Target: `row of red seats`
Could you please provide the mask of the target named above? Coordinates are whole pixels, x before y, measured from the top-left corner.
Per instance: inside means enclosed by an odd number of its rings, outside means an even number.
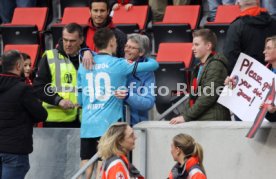
[[[33,62],[35,62],[40,53],[40,49],[44,51],[44,40],[43,35],[48,12],[48,8],[16,8],[14,14],[11,24],[5,24],[1,26],[1,32],[5,51],[15,47],[10,44],[33,44],[26,48],[27,45],[15,48],[26,52],[29,47],[28,53],[33,55]],[[152,25],[156,50],[157,53],[159,44],[165,42],[191,42],[192,36],[191,37],[192,31],[198,27],[200,11],[200,5],[187,5],[183,6],[167,6],[163,21]],[[116,25],[124,31],[128,33],[135,32],[142,32],[146,30],[149,16],[149,6],[134,6],[130,11],[126,11],[122,8],[116,11],[113,16],[113,20]],[[54,43],[55,45],[61,36],[62,28],[65,24],[72,22],[76,22],[84,26],[87,24],[87,21],[90,16],[89,7],[81,7],[75,8],[65,8],[63,16],[60,23],[52,25],[51,30],[53,35]],[[218,28],[217,33],[220,34],[225,34],[230,23],[236,18],[239,13],[239,9],[238,6],[219,6],[217,12],[217,16],[214,23],[206,23],[206,27],[215,29]],[[173,57],[170,55],[178,53],[169,52],[170,56],[163,58],[171,61]],[[184,66],[189,67],[191,62],[186,61]],[[167,49],[171,49],[171,51],[175,51],[176,47],[170,48],[164,48]],[[163,46],[160,46],[159,52],[162,51]],[[160,55],[157,55],[157,59],[160,59]]]

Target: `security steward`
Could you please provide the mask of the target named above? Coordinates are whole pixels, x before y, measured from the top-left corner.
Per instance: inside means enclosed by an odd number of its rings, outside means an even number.
[[[44,108],[48,111],[48,117],[46,121],[43,125],[43,127],[80,127],[77,104],[77,90],[76,92],[77,84],[77,70],[79,66],[79,51],[84,40],[83,35],[83,31],[81,26],[75,23],[70,23],[63,28],[62,35],[62,40],[59,41],[59,43],[55,49],[47,50],[44,53],[40,62],[37,74],[34,80],[34,90],[36,95],[43,103]]]

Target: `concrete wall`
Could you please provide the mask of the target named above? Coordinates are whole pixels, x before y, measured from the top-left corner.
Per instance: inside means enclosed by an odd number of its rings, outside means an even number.
[[[170,153],[170,146],[173,136],[179,133],[186,133],[191,135],[204,147],[204,163],[207,173],[208,179],[258,179],[262,178],[271,179],[275,179],[276,173],[275,167],[276,165],[276,124],[264,123],[254,139],[247,139],[245,136],[252,124],[248,122],[192,122],[175,125],[170,125],[165,121],[152,121],[150,122],[144,122],[135,126],[135,132],[137,136],[136,147],[133,153],[133,162],[138,169],[147,176],[146,179],[163,179],[167,177],[170,170],[174,163]],[[26,177],[28,179],[67,179],[72,177],[79,168],[80,159],[79,154],[79,147],[80,143],[79,136],[79,129],[45,129],[34,129],[34,151],[30,156],[30,160],[31,168]]]
[[[31,167],[25,179],[68,179],[72,177],[76,173],[79,168],[80,162],[80,149],[79,129],[72,129],[50,128],[35,128],[33,138],[34,136],[34,150],[30,157],[30,163]]]
[[[258,179],[262,178],[271,179],[276,179],[276,172],[275,168],[276,164],[276,124],[264,123],[261,128],[253,139],[249,139],[245,137],[251,126],[251,122],[192,122],[175,125],[169,125],[166,121],[159,122],[153,121],[151,122],[145,122],[135,126],[135,131],[138,138],[136,144],[136,148],[133,155],[134,164],[145,174],[147,179],[163,179],[167,177],[170,170],[174,164],[173,160],[170,153],[170,146],[173,136],[179,133],[186,133],[191,135],[203,146],[204,152],[204,163],[208,178],[213,179]]]

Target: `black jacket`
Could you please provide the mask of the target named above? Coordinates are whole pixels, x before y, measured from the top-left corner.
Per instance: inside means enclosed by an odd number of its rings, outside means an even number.
[[[271,122],[276,122],[276,112],[272,113],[269,113],[269,111],[266,116],[266,119],[270,121]]]
[[[271,122],[276,122],[276,112],[272,113],[267,112],[266,117],[267,120]],[[271,70],[272,70],[272,66],[271,65],[267,65],[267,67]]]
[[[34,91],[36,95],[39,99],[52,105],[56,105],[57,106],[62,98],[56,93],[50,94],[52,95],[47,95],[45,92],[45,87],[52,82],[52,77],[49,66],[48,62],[47,57],[45,54],[40,61],[38,71],[33,83]],[[63,56],[67,56],[73,64],[76,70],[78,69],[79,65],[79,60],[78,55],[73,57],[68,57],[63,49],[63,44],[61,39],[57,48],[58,52],[62,54]]]
[[[47,113],[38,100],[34,96],[31,89],[31,86],[27,85],[21,78],[15,75],[10,73],[11,74],[0,74],[0,152],[6,153],[23,154],[28,154],[33,151],[32,140],[33,128],[33,124],[41,121],[45,121],[47,117]]]
[[[254,58],[263,64],[264,64],[264,56],[263,52],[266,38],[271,36],[276,35],[276,21],[272,19],[270,15],[263,11],[260,15],[256,16],[245,16],[239,17],[234,21],[232,23],[229,28],[227,32],[226,40],[224,46],[224,54],[229,61],[229,71],[231,72],[233,69],[240,53],[240,51]]]

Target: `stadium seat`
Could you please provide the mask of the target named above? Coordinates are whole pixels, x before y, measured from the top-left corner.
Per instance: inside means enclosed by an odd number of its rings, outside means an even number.
[[[33,69],[35,66],[36,68],[38,64],[38,60],[37,60],[39,56],[40,48],[38,44],[29,44],[21,45],[15,44],[17,45],[13,45],[9,44],[11,45],[5,45],[4,50],[4,52],[10,50],[20,50],[18,51],[23,52],[29,55],[30,55],[32,64]]]
[[[183,62],[159,62],[159,69],[155,71],[156,84],[158,91],[157,89],[156,103],[156,107],[157,111],[161,114],[162,113],[170,107],[173,103],[173,99],[177,96],[179,96],[179,89],[183,89],[183,85],[186,85],[185,68]],[[168,118],[172,117],[169,114]]]
[[[156,59],[159,62],[181,62],[183,63],[185,68],[190,68],[192,63],[192,43],[161,43],[159,47],[159,48]]]
[[[3,25],[5,26],[1,26],[1,30],[3,45],[12,44],[40,44],[40,38],[38,29],[36,25]]]
[[[43,30],[44,30],[47,18],[48,8],[44,7],[40,8],[15,8],[11,23],[9,24],[5,24],[1,25],[1,31],[3,43],[4,46],[8,44],[39,44],[44,46],[43,37]]]
[[[209,29],[211,30],[216,34],[217,38],[217,45],[216,50],[217,52],[221,52],[222,53],[223,51],[225,38],[226,38],[227,31],[229,27],[229,24],[209,24],[209,23],[204,26],[204,27]]]
[[[240,13],[240,9],[239,6],[235,5],[219,5],[217,11],[215,18],[215,21],[211,22],[207,22],[204,26],[204,27],[212,30],[217,36],[218,41],[216,51],[221,52],[223,52],[225,37],[226,39],[226,34],[230,24],[238,17]]]
[[[88,7],[67,7],[69,8],[65,8],[63,16],[60,23],[54,24],[51,27],[51,31],[53,39],[53,45],[56,45],[61,37],[62,35],[62,30],[63,28],[66,24],[74,22],[79,24],[83,26],[83,27],[87,26],[88,22],[88,20],[90,17],[90,11]]]
[[[46,7],[38,7],[40,8],[35,7],[32,7],[28,8],[15,8],[15,9],[11,23],[13,25],[35,25],[37,26],[39,31],[43,31],[44,30],[48,11],[48,8]]]
[[[192,31],[197,28],[199,22],[200,10],[200,6],[198,5],[184,5],[180,6],[167,6],[166,9],[163,20],[162,22],[155,23],[152,28],[154,37],[155,47],[155,51],[159,50],[158,49],[159,44],[163,42],[191,42],[192,40]]]
[[[221,23],[229,24],[233,21],[238,17],[241,11],[238,5],[219,5],[217,9],[217,10],[214,22],[207,22],[210,23],[216,23],[214,24]]]
[[[149,16],[149,6],[132,6],[132,8],[128,11],[127,11],[122,7],[117,10],[114,11],[113,18],[113,23],[120,29],[127,34],[136,32],[137,33],[145,30],[146,28]]]
[[[157,94],[156,101],[156,106],[158,113],[162,113],[171,106],[175,97],[181,94],[183,95],[183,90],[182,92],[177,88],[177,84],[179,84],[180,89],[184,89],[183,88],[184,83],[188,88],[188,84],[190,73],[189,75],[192,62],[192,43],[161,43],[158,51],[156,59],[159,63],[160,67],[155,73],[156,79],[156,84],[158,88],[165,86],[169,89],[169,94],[163,95]],[[170,114],[168,118],[172,117]]]
[[[61,14],[64,14],[65,8],[70,7],[89,7],[89,0],[60,0]],[[77,17],[80,17],[80,13],[79,16]]]

